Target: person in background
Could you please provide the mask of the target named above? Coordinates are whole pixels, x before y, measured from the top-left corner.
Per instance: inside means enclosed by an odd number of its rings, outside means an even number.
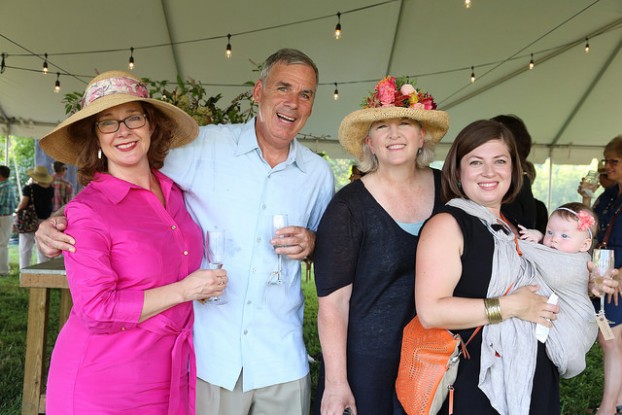
[[[357,164],[353,164],[351,167],[351,173],[349,177],[349,181],[352,182],[359,179],[365,175],[367,173],[361,172]]]
[[[17,206],[17,198],[15,186],[9,180],[10,172],[10,168],[4,165],[0,165],[0,276],[4,276],[8,274],[10,270],[9,266],[8,247],[9,240],[12,232],[12,227],[14,219],[13,215]]]
[[[195,121],[183,111],[167,103],[149,98],[147,88],[137,76],[122,71],[110,71],[98,75],[89,82],[84,93],[82,109],[68,118],[39,141],[42,149],[55,159],[78,166],[80,182],[87,187],[65,207],[67,230],[76,240],[76,249],[63,255],[73,303],[71,313],[59,335],[52,355],[47,388],[46,413],[52,415],[130,413],[185,415],[194,413],[195,358],[192,345],[193,301],[221,295],[226,283],[226,271],[199,269],[203,252],[203,235],[185,207],[181,191],[170,179],[158,171],[170,147],[183,145],[195,138],[198,129]]]
[[[449,124],[447,112],[438,111],[431,95],[416,90],[408,80],[388,77],[379,82],[364,108],[353,112],[344,118],[339,129],[339,139],[342,146],[356,158],[364,176],[341,189],[332,200],[320,222],[315,255],[315,280],[319,299],[318,329],[323,355],[314,413],[325,415],[342,415],[347,407],[353,415],[376,414],[405,414],[396,397],[395,384],[400,356],[403,327],[414,317],[414,256],[420,228],[425,220],[442,206],[440,199],[440,171],[427,167],[433,159],[433,149],[446,132]]]
[[[534,197],[534,200],[536,208],[536,212],[534,228],[543,233],[545,232],[546,226],[548,219],[548,211],[545,203],[538,199]],[[536,170],[534,164],[530,161],[526,161],[525,166],[525,174],[533,187],[534,183],[536,178]],[[520,230],[521,226],[518,227]]]
[[[586,177],[583,177],[580,182],[577,191],[582,197],[582,203],[588,206],[592,206],[592,199],[596,190],[600,186],[606,189],[616,184],[616,181],[610,180],[607,176],[605,165],[603,159],[599,163],[597,171],[598,175],[598,183],[594,183]]]
[[[526,228],[531,229],[536,228],[537,206],[532,191],[532,183],[528,177],[523,177],[523,184],[517,196],[510,202],[504,202],[501,208],[501,213],[509,223],[516,235],[518,235],[518,225],[522,225]],[[515,142],[519,159],[520,167],[524,174],[527,170],[527,158],[531,150],[532,143],[532,139],[523,120],[515,115],[497,115],[491,119],[500,122],[511,131]]]
[[[59,161],[55,161],[53,164],[54,176],[53,174],[54,179],[52,186],[54,190],[53,211],[55,212],[68,203],[73,198],[73,185],[68,181],[65,178],[67,171],[67,166],[63,163]]]
[[[613,185],[607,187],[594,204],[593,209],[599,220],[599,228],[596,237],[597,247],[615,250],[615,267],[619,269],[622,267],[622,134],[613,138],[606,146],[604,150],[604,169],[608,180],[613,181]],[[606,340],[599,334],[599,342],[603,351],[604,363],[604,389],[601,404],[598,410],[597,415],[609,415],[622,412],[622,303],[619,292],[612,296],[608,296],[605,306],[605,314],[610,323],[614,336],[613,340]],[[594,300],[595,311],[600,308],[599,300]]]
[[[45,166],[37,166],[33,169],[29,169],[26,173],[30,178],[29,183],[24,186],[22,190],[22,196],[17,209],[18,211],[24,209],[30,204],[34,204],[37,216],[40,221],[48,218],[52,212],[54,191],[51,185],[53,178],[49,173]],[[29,266],[31,263],[33,246],[35,245],[35,232],[28,232],[26,233],[19,233],[19,263],[20,269]],[[37,249],[37,263],[45,262],[48,258],[41,249]]]
[[[184,192],[186,204],[204,232],[215,227],[226,231],[226,250],[223,260],[229,279],[226,304],[195,303],[194,343],[197,360],[197,415],[232,415],[256,413],[305,415],[309,413],[311,384],[307,354],[303,339],[304,297],[301,288],[301,260],[314,253],[315,233],[321,217],[334,192],[333,176],[327,162],[294,139],[311,114],[318,82],[317,66],[307,55],[295,49],[281,49],[267,58],[253,92],[253,99],[258,105],[258,116],[245,124],[211,125],[199,128],[199,137],[190,144],[171,150],[162,171],[177,182]],[[56,226],[64,230],[64,220],[59,217],[43,226],[37,237],[49,253],[58,255],[59,249],[72,250],[74,239],[57,231]],[[274,214],[287,214],[291,225],[273,232],[272,218]],[[282,285],[272,285],[268,283],[278,264],[278,254],[282,259]]]

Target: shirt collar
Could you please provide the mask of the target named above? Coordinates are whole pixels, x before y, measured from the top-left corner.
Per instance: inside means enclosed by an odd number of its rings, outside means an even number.
[[[146,191],[146,189],[121,179],[115,177],[107,173],[103,173],[97,172],[90,184],[96,190],[100,191],[111,203],[116,204],[120,203],[129,193],[133,189]],[[172,180],[163,174],[156,170],[151,170],[159,182],[165,200],[167,205],[173,184]]]
[[[254,151],[261,155],[261,151],[258,144],[255,126],[256,118],[253,118],[244,125],[238,141],[236,152],[235,151],[236,156],[242,155]],[[302,172],[306,172],[305,163],[302,153],[299,149],[301,144],[295,139],[291,142],[288,157],[285,163],[288,164],[292,164],[299,168]]]

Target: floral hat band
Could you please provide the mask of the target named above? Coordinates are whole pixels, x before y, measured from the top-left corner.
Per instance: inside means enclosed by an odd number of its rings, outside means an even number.
[[[111,108],[132,102],[147,103],[154,107],[173,124],[170,140],[170,147],[174,148],[190,142],[198,136],[198,126],[195,120],[181,109],[161,100],[150,98],[148,89],[139,77],[130,73],[116,70],[104,72],[92,79],[86,87],[81,102],[82,106],[79,110],[71,115],[50,132],[40,139],[39,144],[46,153],[57,161],[78,166],[83,162],[79,157],[84,146],[84,140],[89,138],[75,133],[71,126],[76,123],[90,118]]]
[[[558,211],[562,210],[570,213],[576,217],[578,222],[578,230],[583,231],[587,231],[590,238],[593,239],[593,236],[591,228],[595,225],[595,219],[592,215],[585,211],[574,212],[574,210],[564,207],[560,207],[555,210]]]
[[[376,85],[373,93],[363,102],[363,108],[398,107],[429,110],[435,110],[437,105],[431,95],[415,88],[408,77],[398,79],[389,75],[383,79]]]
[[[340,142],[344,149],[360,160],[362,159],[364,141],[368,134],[371,126],[374,122],[391,119],[404,118],[416,120],[422,126],[426,133],[426,140],[438,143],[448,130],[449,124],[449,115],[443,111],[436,110],[437,106],[432,95],[419,89],[415,88],[415,82],[406,77],[398,78],[388,76],[379,81],[372,92],[362,101],[362,108],[347,115],[342,121],[338,133]]]
[[[113,94],[123,94],[132,95],[141,98],[149,98],[149,93],[147,87],[139,80],[134,78],[126,77],[114,77],[103,79],[88,85],[82,100],[82,108],[87,106],[99,98]]]

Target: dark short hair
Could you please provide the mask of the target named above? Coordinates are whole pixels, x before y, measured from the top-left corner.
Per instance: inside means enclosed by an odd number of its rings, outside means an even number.
[[[74,123],[69,126],[69,135],[76,146],[80,146],[81,150],[76,161],[76,165],[80,166],[78,170],[78,178],[81,184],[86,185],[92,180],[96,172],[108,172],[106,156],[102,153],[101,160],[97,156],[99,145],[95,129],[95,125],[97,114]],[[154,106],[146,102],[140,102],[153,131],[150,146],[147,155],[150,167],[154,169],[160,169],[163,165],[164,160],[170,148],[172,133],[175,125],[173,120],[170,119]]]
[[[4,177],[5,178],[9,178],[10,174],[10,170],[11,171],[9,167],[5,165],[0,165],[0,176]]]
[[[319,72],[317,67],[311,58],[302,52],[296,49],[287,48],[283,48],[269,56],[264,63],[259,77],[261,81],[265,81],[270,71],[275,64],[279,63],[283,63],[288,65],[299,64],[305,65],[313,69],[316,77],[316,85],[319,81]]]
[[[446,202],[454,198],[469,199],[463,190],[460,181],[460,164],[464,156],[489,141],[499,139],[503,141],[508,147],[512,164],[512,176],[510,186],[501,203],[507,203],[513,200],[519,193],[523,185],[522,170],[514,140],[511,131],[501,123],[493,120],[478,120],[465,127],[456,137],[446,157],[442,170],[441,197]]]
[[[53,169],[55,173],[59,173],[67,169],[65,163],[58,161],[54,161],[53,165]]]
[[[524,164],[530,152],[532,144],[532,138],[525,124],[521,118],[512,114],[507,115],[497,115],[491,119],[500,122],[506,126],[513,134],[517,149],[519,158],[520,158],[522,164]]]
[[[605,146],[604,153],[610,152],[615,154],[617,156],[622,156],[622,135],[618,135],[609,141],[609,143]]]

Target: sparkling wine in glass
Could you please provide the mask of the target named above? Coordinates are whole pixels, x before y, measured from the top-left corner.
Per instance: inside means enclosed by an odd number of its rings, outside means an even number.
[[[274,285],[280,285],[283,283],[282,276],[282,255],[278,254],[277,257],[277,266],[276,270],[271,273],[267,284]],[[287,214],[274,214],[272,222],[273,234],[276,235],[276,231],[280,229],[288,226],[288,218]],[[275,244],[274,248],[282,247],[287,245]],[[284,236],[282,235],[278,238],[283,238]]]
[[[208,262],[209,269],[222,269],[225,249],[225,230],[209,230],[206,235],[206,255]],[[220,296],[209,297],[208,301],[217,304],[224,304],[226,301],[224,294]]]
[[[605,278],[610,278],[612,270],[614,269],[615,265],[614,251],[609,249],[593,249],[593,260],[594,266],[593,273],[597,284],[602,284]],[[604,310],[605,295],[603,294],[600,298],[600,308],[599,315],[604,316],[605,311]]]

